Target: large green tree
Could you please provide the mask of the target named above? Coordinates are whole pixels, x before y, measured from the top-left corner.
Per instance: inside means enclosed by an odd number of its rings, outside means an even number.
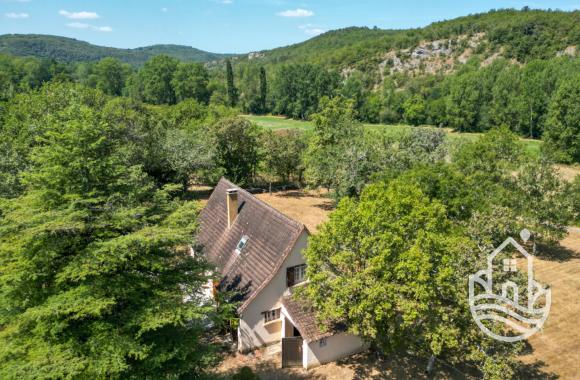
[[[267,109],[267,105],[268,87],[267,80],[266,71],[264,67],[260,67],[259,84],[259,98],[260,112],[262,113],[266,113]]]
[[[551,102],[549,108],[548,118],[546,124],[544,138],[546,142],[546,149],[556,160],[567,163],[580,162],[580,75],[576,75],[571,79],[562,82]]]
[[[312,116],[315,125],[314,134],[309,140],[308,148],[305,153],[306,175],[307,180],[314,185],[321,186],[337,191],[337,197],[356,194],[367,179],[367,172],[365,156],[361,151],[366,149],[363,139],[363,132],[360,124],[355,121],[354,116],[353,102],[342,97],[336,97],[332,99],[326,98],[321,99],[320,111]],[[363,156],[357,157],[361,152]]]
[[[199,102],[207,104],[209,102],[210,94],[208,88],[209,74],[206,68],[201,63],[181,63],[178,67],[172,80],[172,85],[174,89],[177,101],[182,101],[186,99],[194,99]]]
[[[304,166],[302,161],[304,152],[307,145],[307,140],[301,131],[293,130],[282,130],[280,131],[267,131],[262,136],[262,145],[264,152],[263,159],[265,168],[268,174],[279,177],[283,182],[288,182],[292,176],[301,183]]]
[[[211,133],[212,143],[215,147],[215,152],[216,166],[221,169],[224,175],[230,180],[236,183],[245,184],[251,182],[256,172],[260,160],[259,143],[261,131],[259,127],[244,118],[237,117],[235,118],[228,118],[218,121],[211,129]]]
[[[164,55],[158,55],[146,62],[139,74],[137,80],[143,82],[134,84],[142,87],[142,97],[144,101],[154,104],[174,104],[177,100],[172,82],[179,63],[177,59]]]
[[[237,105],[238,99],[238,92],[236,86],[235,88],[234,73],[233,68],[230,60],[228,58],[226,61],[226,84],[228,103],[229,106],[234,107]]]
[[[101,378],[175,378],[200,375],[212,359],[210,347],[204,343],[205,326],[212,319],[213,307],[204,304],[201,289],[207,281],[207,266],[200,255],[191,256],[186,247],[192,243],[196,228],[197,204],[173,200],[172,187],[158,189],[140,167],[128,161],[125,140],[128,132],[126,126],[101,121],[96,110],[80,105],[65,109],[69,117],[47,124],[42,143],[32,148],[31,165],[23,174],[26,189],[21,196],[0,204],[0,377],[8,379]]]
[[[109,95],[118,96],[122,95],[126,80],[130,72],[129,66],[120,62],[119,60],[112,58],[104,58],[96,64],[94,69],[96,76],[96,87],[102,91]]]
[[[485,336],[472,321],[467,300],[467,275],[484,262],[471,241],[463,236],[448,217],[445,207],[438,201],[427,197],[416,184],[402,179],[389,183],[378,183],[366,187],[358,201],[348,198],[342,200],[328,222],[321,227],[319,234],[312,237],[304,254],[308,264],[309,284],[302,290],[318,312],[319,322],[325,327],[347,326],[350,331],[368,340],[377,348],[386,352],[411,351],[424,357],[435,356],[452,363],[469,362],[476,364],[491,379],[509,378],[512,373],[513,357],[520,347],[498,343]]]
[[[330,71],[321,66],[304,64],[281,66],[276,75],[273,85],[273,94],[276,104],[275,112],[299,119],[308,119],[310,116],[318,111],[320,100],[324,97],[330,97],[334,96],[340,82],[340,77],[336,71]]]

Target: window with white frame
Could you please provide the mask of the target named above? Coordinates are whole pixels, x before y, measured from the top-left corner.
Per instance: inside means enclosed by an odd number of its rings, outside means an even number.
[[[306,280],[306,264],[302,264],[302,265],[295,266],[287,268],[287,286],[290,287],[303,282]]]
[[[264,322],[266,323],[280,319],[280,315],[281,309],[279,308],[277,309],[275,309],[263,312],[262,313],[264,316]]]

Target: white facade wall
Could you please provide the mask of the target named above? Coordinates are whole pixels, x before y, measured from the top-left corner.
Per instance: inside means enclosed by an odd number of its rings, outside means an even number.
[[[275,276],[270,282],[254,299],[243,312],[240,317],[238,331],[238,350],[242,352],[246,352],[262,346],[278,342],[282,339],[282,315],[279,321],[267,323],[265,326],[262,312],[282,307],[281,300],[284,293],[287,289],[286,268],[306,263],[301,253],[306,248],[308,235],[305,230],[298,239],[291,252],[286,259]]]
[[[325,338],[326,340],[326,345],[322,346],[320,345],[320,341],[315,341],[308,343],[304,340],[303,347],[303,367],[306,369],[312,368],[329,362],[335,361],[344,357],[361,352],[368,347],[362,339],[352,334],[342,333]]]

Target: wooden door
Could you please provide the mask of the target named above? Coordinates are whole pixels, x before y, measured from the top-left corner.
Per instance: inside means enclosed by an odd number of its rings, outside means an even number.
[[[282,367],[291,367],[302,366],[302,356],[303,341],[302,337],[289,337],[285,338],[282,338]]]

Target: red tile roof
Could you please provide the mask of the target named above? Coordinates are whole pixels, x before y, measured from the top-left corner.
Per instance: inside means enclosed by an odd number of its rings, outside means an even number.
[[[293,220],[222,177],[215,188],[207,204],[200,214],[200,227],[198,239],[203,251],[210,262],[216,266],[222,277],[221,286],[230,290],[234,288],[241,292],[243,297],[239,312],[243,311],[254,298],[270,281],[280,268],[284,260],[288,255],[302,232],[307,230],[304,225]],[[226,190],[232,188],[238,189],[238,215],[231,228],[228,228],[226,197]],[[244,234],[250,238],[240,254],[235,251],[237,245]]]

